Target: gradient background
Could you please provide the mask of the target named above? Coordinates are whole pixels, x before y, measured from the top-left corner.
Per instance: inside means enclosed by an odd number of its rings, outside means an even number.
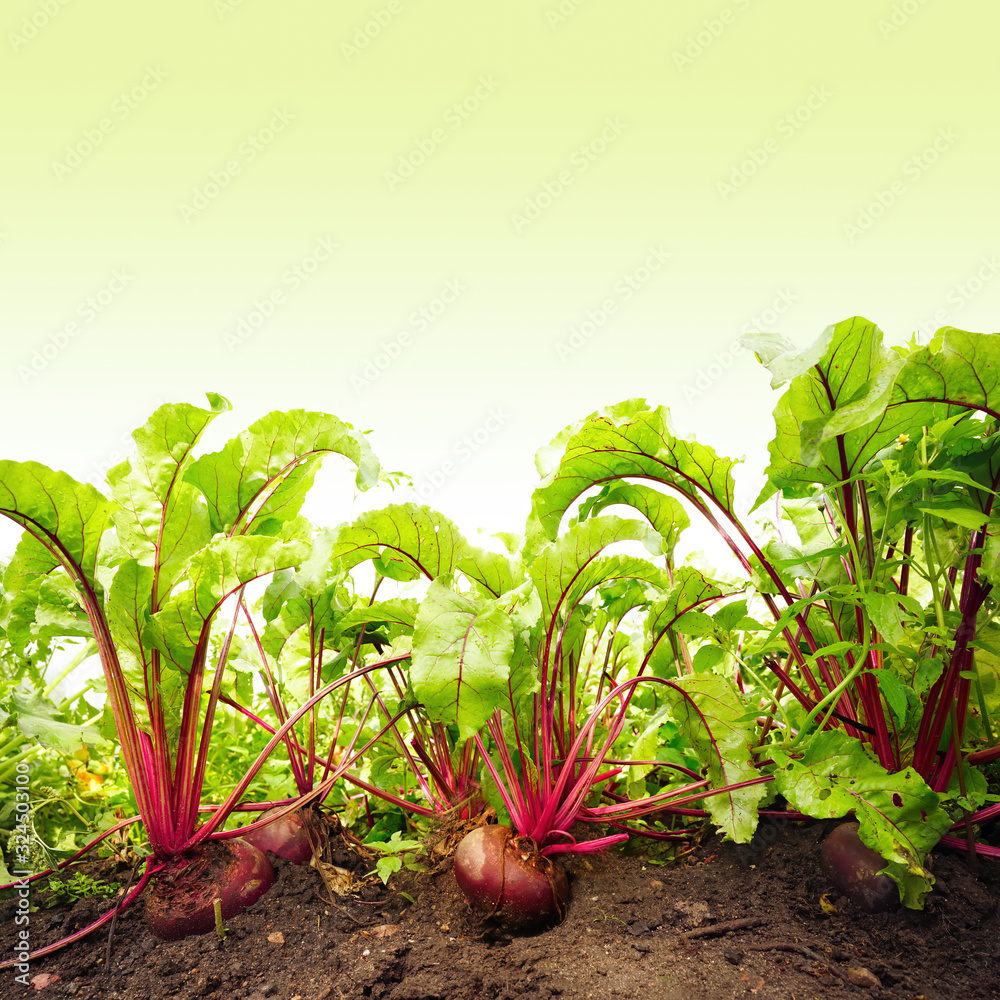
[[[216,421],[205,443],[214,447],[272,408],[326,409],[366,431],[385,468],[408,471],[418,488],[395,498],[420,498],[455,518],[465,530],[521,530],[535,479],[534,452],[563,427],[599,407],[636,395],[671,407],[676,429],[746,459],[744,491],[759,486],[775,397],[753,356],[732,346],[748,328],[776,329],[803,346],[830,324],[858,313],[878,323],[894,344],[949,323],[971,330],[996,329],[1000,136],[996,48],[1000,10],[987,2],[739,0],[683,3],[646,0],[344,0],[335,4],[283,0],[180,0],[157,6],[121,0],[6,0],[0,18],[3,107],[0,262],[4,276],[0,388],[1,457],[38,460],[94,483],[129,450],[128,433],[164,400],[203,403],[208,389],[229,397],[235,410]],[[332,468],[311,516],[330,525],[351,514],[350,479]],[[451,282],[464,290],[425,330],[411,322]],[[616,310],[571,352],[559,348],[609,298]],[[320,238],[339,246],[295,289],[288,270],[306,267]],[[284,297],[266,319],[253,311],[276,291]],[[654,271],[638,271],[654,248],[669,259]],[[278,133],[263,132],[277,111],[293,119]],[[222,189],[211,186],[233,161],[239,169]],[[0,554],[9,553],[16,533],[3,527]],[[244,341],[234,335],[250,319],[261,320]],[[203,210],[184,212],[201,192]]]

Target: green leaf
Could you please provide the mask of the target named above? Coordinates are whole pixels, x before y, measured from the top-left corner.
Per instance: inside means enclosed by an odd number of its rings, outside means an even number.
[[[672,553],[682,531],[690,525],[690,519],[683,507],[677,500],[647,485],[622,482],[607,485],[598,495],[584,501],[580,507],[580,520],[593,516],[612,505],[629,505],[644,515],[654,529],[661,535],[665,552]]]
[[[376,862],[376,871],[383,884],[388,884],[389,878],[394,874],[401,870],[403,862],[401,858],[397,855],[391,855],[379,858]]]
[[[897,595],[880,593],[864,592],[859,595],[862,603],[878,631],[887,642],[894,646],[900,645],[905,639],[904,621],[912,621],[911,617],[905,613]]]
[[[415,624],[410,681],[415,696],[423,704],[430,720],[458,725],[460,740],[468,739],[479,731],[507,693],[514,646],[514,628],[510,617],[497,601],[468,594],[457,594],[443,581],[434,581],[420,606]]]
[[[232,538],[218,537],[190,559],[183,575],[189,587],[172,595],[161,611],[151,617],[144,630],[143,641],[152,643],[180,667],[188,670],[192,665],[196,649],[207,641],[206,627],[223,601],[234,593],[244,584],[280,569],[295,565],[308,553],[307,545],[301,542],[286,542],[266,536],[239,536]]]
[[[915,431],[920,425],[921,411],[889,411],[888,405],[900,373],[900,356],[882,346],[882,333],[873,323],[856,316],[826,329],[815,346],[805,352],[813,363],[797,372],[774,410],[776,434],[769,447],[768,483],[757,502],[757,506],[780,488],[789,496],[809,496],[815,484],[831,486],[859,474],[871,458],[905,432]]]
[[[107,478],[118,506],[113,515],[119,543],[130,556],[141,564],[155,568],[153,584],[158,602],[165,598],[176,582],[181,569],[194,552],[203,547],[212,537],[207,508],[196,490],[181,479],[191,463],[193,450],[211,421],[231,406],[222,396],[210,395],[211,410],[187,404],[166,404],[158,408],[144,425],[132,433],[137,449],[132,457],[109,470]]]
[[[946,502],[927,501],[912,504],[917,509],[929,513],[934,516],[972,530],[980,528],[989,520],[989,516],[978,509],[951,504]]]
[[[834,332],[834,326],[826,328],[819,338],[811,345],[803,350],[798,350],[795,345],[781,334],[760,332],[744,335],[741,339],[741,345],[755,354],[757,358],[772,374],[771,388],[776,389],[787,382],[805,373],[819,363],[828,349]]]
[[[276,534],[282,525],[298,515],[321,459],[331,453],[343,455],[358,467],[356,482],[359,489],[365,489],[378,483],[379,466],[364,436],[355,432],[351,426],[328,414],[302,410],[269,413],[230,441],[219,451],[199,458],[184,477],[198,488],[208,500],[214,532]]]
[[[935,422],[966,408],[973,408],[996,415],[1000,409],[1000,345],[995,334],[973,333],[946,326],[939,331],[933,342],[910,356],[897,381],[893,403],[897,406],[932,403],[949,405],[942,412],[938,412]]]
[[[860,741],[837,731],[821,731],[812,737],[801,756],[777,746],[771,747],[776,785],[794,809],[819,819],[838,818],[854,812],[859,822],[861,839],[891,864],[887,872],[899,883],[901,900],[907,907],[920,908],[923,897],[933,886],[933,879],[923,867],[925,856],[951,825],[951,819],[939,804],[937,796],[911,767],[891,775],[868,754]]]
[[[467,554],[468,544],[453,523],[443,515],[427,507],[410,503],[403,505],[392,505],[364,514],[351,524],[340,528],[330,558],[341,560],[346,570],[364,561],[399,557],[405,565],[431,579],[456,570],[459,560]]]
[[[717,455],[712,449],[697,442],[676,437],[669,427],[669,414],[665,408],[649,409],[643,400],[631,400],[585,418],[584,422],[559,434],[546,454],[546,467],[559,448],[564,448],[560,460],[533,495],[531,511],[547,538],[555,539],[563,514],[587,488],[627,477],[638,477],[661,482],[701,507],[714,507],[732,515],[735,489],[732,472],[736,462]]]
[[[880,692],[884,697],[897,721],[898,725],[902,726],[906,720],[907,710],[912,692],[897,676],[887,669],[884,668],[878,671],[876,675]]]
[[[688,611],[675,620],[673,628],[676,632],[694,637],[702,637],[715,635],[716,629],[716,623],[710,615],[697,611]]]
[[[62,566],[76,582],[95,587],[95,569],[101,538],[108,525],[112,504],[92,486],[78,482],[65,473],[56,472],[36,462],[0,461],[0,512],[18,523],[28,531],[31,541],[19,546],[5,573],[5,590],[13,593],[52,571],[56,566]]]
[[[696,674],[710,671],[724,659],[725,655],[725,651],[722,647],[710,644],[706,644],[697,650],[692,660],[692,667]]]
[[[746,720],[746,710],[740,693],[729,679],[718,674],[701,673],[686,676],[666,687],[672,715],[682,733],[696,753],[712,789],[720,789],[761,776],[751,757],[750,748],[755,743],[755,720]],[[758,802],[768,793],[764,783],[706,797],[702,804],[715,824],[728,837],[739,843],[749,843],[756,827]]]
[[[411,599],[396,599],[373,604],[350,612],[339,621],[338,630],[342,632],[361,624],[377,622],[393,623],[411,629],[415,626],[418,603]]]
[[[19,730],[43,746],[71,756],[84,745],[95,747],[103,746],[107,743],[97,728],[61,722],[55,719],[56,710],[49,702],[32,693],[16,691],[12,697],[17,716]]]
[[[456,561],[456,568],[466,576],[480,585],[487,594],[497,597],[519,586],[524,577],[523,565],[518,564],[498,553],[470,545],[465,545],[464,554]]]
[[[666,583],[663,572],[646,561],[632,557],[614,557],[610,560],[599,560],[598,556],[607,546],[624,541],[649,541],[651,533],[649,527],[641,521],[606,516],[589,519],[574,525],[552,545],[546,547],[529,569],[541,599],[543,616],[547,622],[559,612],[569,613],[584,596],[604,581],[620,576],[637,577],[659,583]]]
[[[129,559],[120,566],[112,583],[106,611],[107,619],[113,638],[118,646],[129,650],[137,656],[143,657],[142,635],[149,617],[153,578],[153,568],[147,565],[141,565],[134,559]]]
[[[669,629],[676,629],[678,621],[696,608],[709,604],[723,596],[723,592],[719,586],[691,566],[678,568],[674,575],[674,582],[666,592],[665,596],[652,604],[646,618],[645,632],[655,646]],[[700,613],[711,623],[703,634],[714,634],[716,624],[710,616]]]

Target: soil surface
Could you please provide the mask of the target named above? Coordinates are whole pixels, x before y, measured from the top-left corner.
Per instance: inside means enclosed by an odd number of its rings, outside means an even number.
[[[657,1000],[727,1000],[755,997],[767,1000],[858,1000],[996,1000],[1000,995],[1000,864],[980,859],[977,881],[962,855],[940,852],[931,861],[937,885],[924,910],[867,915],[833,892],[824,908],[820,897],[830,890],[818,868],[818,844],[832,825],[763,821],[753,845],[723,844],[711,837],[683,858],[664,865],[637,851],[567,860],[573,895],[566,918],[558,927],[530,936],[515,936],[475,921],[461,895],[447,860],[434,872],[382,886],[379,881],[344,899],[329,894],[316,869],[277,862],[277,883],[251,911],[227,921],[228,935],[223,943],[213,934],[172,942],[159,941],[147,932],[140,904],[118,918],[107,964],[108,928],[56,954],[30,963],[28,987],[15,982],[16,969],[0,969],[0,998],[107,998],[111,1000],[216,997],[232,1000],[361,1000],[512,1000],[516,998],[649,998]],[[107,905],[91,899],[71,907],[31,913],[31,945],[36,948],[69,933],[98,916]],[[0,954],[5,960],[13,951],[15,928],[8,904],[0,930]],[[334,863],[362,874],[374,866],[340,847]]]

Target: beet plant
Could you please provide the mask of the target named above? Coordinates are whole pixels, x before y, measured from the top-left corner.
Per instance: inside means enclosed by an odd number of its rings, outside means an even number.
[[[905,905],[918,906],[933,881],[923,864],[927,852],[955,827],[965,834],[967,847],[989,853],[994,849],[974,843],[975,824],[996,815],[997,807],[982,808],[987,788],[979,765],[1000,755],[994,730],[997,705],[994,583],[997,551],[993,507],[1000,480],[998,440],[1000,350],[995,337],[945,328],[925,347],[885,348],[875,325],[857,317],[828,328],[816,344],[800,353],[777,337],[755,336],[747,341],[773,374],[772,386],[789,385],[777,406],[767,483],[756,505],[778,503],[770,531],[751,528],[735,506],[734,462],[672,432],[666,410],[633,400],[593,415],[561,435],[555,459],[534,499],[534,512],[546,536],[554,539],[572,506],[625,484],[642,485],[679,499],[719,535],[734,557],[737,596],[713,614],[691,612],[672,626],[697,648],[691,657],[673,642],[677,670],[730,693],[734,684],[759,723],[751,737],[753,765],[781,793],[795,814],[826,819],[854,814],[863,843],[881,855]],[[702,762],[713,788],[732,775],[712,773],[715,745]],[[662,674],[663,655],[656,654],[650,663]]]
[[[418,607],[416,599],[398,596],[376,601],[383,584],[406,585],[419,581],[430,584],[442,577],[457,577],[477,593],[495,597],[511,588],[519,567],[506,556],[471,545],[448,518],[424,505],[394,504],[366,514],[335,531],[331,555],[346,572],[369,562],[375,571],[375,583],[370,598],[356,601],[355,608],[341,620],[339,629],[355,635],[358,648],[374,635],[409,661]],[[377,701],[386,731],[363,774],[353,770],[344,776],[370,794],[422,817],[469,819],[484,808],[479,779],[479,754],[471,733],[428,711],[412,684],[412,668],[402,664],[369,676],[367,681]]]
[[[35,462],[0,461],[0,511],[26,529],[3,579],[17,627],[91,638],[97,647],[107,691],[107,718],[120,743],[121,757],[150,849],[140,877],[121,905],[130,905],[155,878],[149,911],[154,929],[169,937],[214,927],[213,899],[221,899],[223,918],[252,903],[274,878],[266,858],[223,826],[268,755],[316,703],[355,679],[347,674],[318,689],[278,726],[274,736],[228,795],[201,823],[199,816],[213,731],[238,620],[237,610],[252,582],[301,564],[310,551],[300,510],[322,457],[338,453],[356,467],[358,487],[373,485],[379,469],[363,437],[332,416],[304,411],[268,414],[217,452],[194,458],[195,448],[209,423],[230,407],[225,398],[211,394],[209,410],[185,404],[161,406],[134,435],[136,454],[108,472],[109,496]],[[108,915],[60,944],[82,937],[108,919]]]
[[[697,679],[657,676],[650,668],[650,652],[679,620],[723,598],[723,591],[692,568],[674,571],[669,554],[687,518],[676,504],[639,488],[622,489],[609,503],[631,505],[645,515],[643,520],[600,515],[577,521],[551,543],[540,536],[538,522],[531,523],[507,586],[495,592],[465,585],[452,573],[433,581],[416,615],[409,684],[430,718],[457,727],[461,738],[473,740],[482,761],[484,786],[506,823],[471,832],[455,854],[455,876],[473,907],[515,928],[538,927],[562,918],[566,907],[566,881],[556,856],[600,851],[629,838],[624,829],[582,839],[576,824],[617,824],[671,808],[683,815],[709,797],[720,825],[735,837],[752,834],[748,818],[768,779],[755,771],[738,718],[745,714],[736,689],[724,691],[725,680],[706,686]],[[685,705],[687,725],[705,740],[721,781],[709,791],[709,780],[667,755],[657,757],[669,707]],[[653,636],[648,641],[639,627],[644,617],[654,620]],[[646,556],[619,551],[623,544],[645,546]],[[657,773],[654,790],[647,788],[652,771]],[[659,706],[648,695],[658,691]]]

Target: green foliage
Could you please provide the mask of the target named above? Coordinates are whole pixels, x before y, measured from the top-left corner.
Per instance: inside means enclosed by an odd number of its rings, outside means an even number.
[[[630,398],[563,429],[536,457],[540,476],[523,536],[503,535],[504,553],[473,547],[443,513],[412,503],[386,505],[344,525],[313,527],[300,514],[323,455],[335,454],[349,463],[359,489],[379,481],[378,465],[365,438],[331,415],[296,410],[264,416],[213,454],[195,456],[204,429],[230,406],[212,393],[207,406],[161,406],[135,434],[136,454],[109,472],[109,496],[35,463],[0,462],[0,510],[27,529],[3,575],[0,614],[2,769],[32,753],[49,780],[81,744],[102,745],[94,711],[48,703],[44,665],[63,642],[91,642],[101,658],[107,702],[102,732],[115,736],[129,783],[106,780],[100,809],[86,795],[47,795],[32,819],[56,854],[86,828],[101,829],[132,795],[156,847],[175,849],[195,834],[198,804],[318,794],[377,825],[368,845],[382,854],[375,871],[384,880],[411,860],[419,841],[403,838],[399,808],[424,816],[491,803],[549,851],[594,848],[567,840],[574,821],[650,823],[695,812],[738,843],[751,840],[761,804],[780,794],[791,808],[820,819],[856,815],[863,840],[881,854],[906,906],[919,906],[932,885],[926,855],[950,828],[997,798],[993,771],[967,760],[1000,742],[1000,631],[992,589],[1000,580],[1000,343],[992,336],[945,328],[926,346],[887,347],[876,325],[856,316],[830,326],[804,350],[773,334],[746,338],[780,392],[757,524],[736,508],[735,461],[673,431],[667,409]],[[736,562],[725,578],[676,559],[692,519],[716,531]],[[179,803],[187,820],[156,818],[159,800]],[[52,817],[76,810],[72,829]],[[285,749],[262,764],[274,741]]]

